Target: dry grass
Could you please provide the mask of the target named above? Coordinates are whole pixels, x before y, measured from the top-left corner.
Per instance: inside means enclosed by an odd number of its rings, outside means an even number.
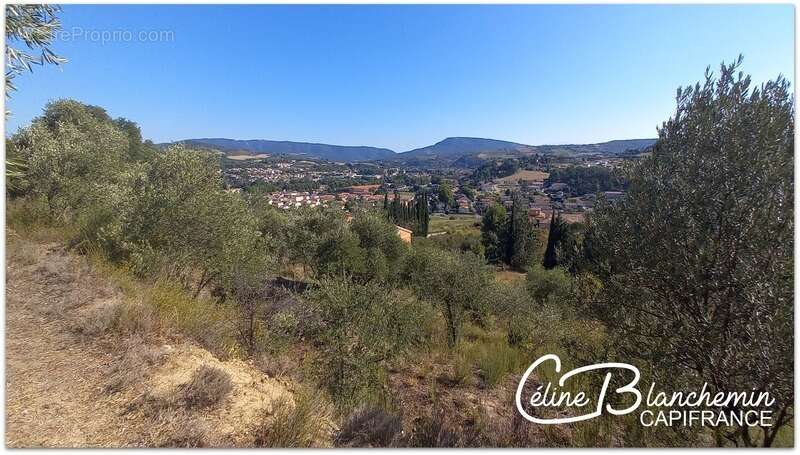
[[[108,380],[104,389],[105,392],[111,394],[120,392],[144,381],[147,373],[152,367],[159,365],[163,362],[166,354],[164,350],[149,344],[141,337],[132,337],[124,341],[125,347],[125,351],[121,358],[110,367],[108,371]]]
[[[91,247],[84,249],[85,256],[70,254],[61,246],[66,238],[53,227],[53,242],[43,243],[34,224],[22,236],[8,228],[6,332],[6,445],[16,447],[89,447],[162,446],[166,447],[239,446],[253,445],[249,429],[272,400],[282,397],[292,403],[290,388],[285,383],[267,377],[237,358],[234,308],[217,305],[210,300],[193,299],[180,289],[165,284],[141,282],[129,270],[112,263]],[[187,342],[187,338],[215,348],[229,359],[222,362],[207,350]],[[317,438],[315,445],[325,445],[326,438]]]
[[[400,434],[402,429],[400,416],[390,414],[379,408],[362,408],[357,410],[346,419],[335,440],[336,445],[342,447],[391,447]]]
[[[147,446],[167,448],[199,448],[214,445],[213,428],[202,417],[194,415],[182,409],[165,408],[153,416],[148,428],[148,432],[145,437]]]
[[[260,159],[267,158],[271,155],[265,154],[257,154],[255,155],[230,155],[226,156],[226,158],[231,160],[238,161],[255,160]]]
[[[451,419],[446,410],[434,407],[429,414],[416,419],[410,434],[404,444],[411,447],[446,448],[462,447],[471,445],[470,442],[474,440],[475,435],[464,431]]]
[[[254,438],[254,444],[259,447],[286,448],[307,448],[320,446],[323,441],[328,440],[330,412],[327,404],[319,400],[313,401],[310,391],[303,391],[296,395],[293,404],[285,397],[274,400],[270,411],[265,411],[260,421],[253,430]]]
[[[271,377],[285,379],[299,379],[301,367],[295,358],[290,357],[289,353],[278,353],[274,354],[268,353],[260,353],[255,357],[254,364],[259,370]]]
[[[70,331],[70,322],[78,309],[109,298],[106,288],[98,288],[81,270],[78,263],[61,249],[48,245],[37,245],[23,247],[34,255],[30,256],[27,265],[17,261],[18,257],[8,257],[6,292],[6,402],[6,446],[11,447],[118,447],[141,443],[140,420],[122,418],[117,397],[98,395],[98,389],[106,382],[108,375],[107,365],[116,361],[108,349],[91,340],[83,342]],[[29,241],[18,237],[13,242]]]
[[[155,308],[159,319],[163,325],[189,337],[218,356],[225,357],[236,357],[242,352],[237,339],[237,334],[235,324],[238,318],[238,311],[230,304],[220,304],[205,298],[193,298],[184,290],[177,286],[166,283],[156,283],[155,285],[143,287],[141,291],[143,301]]]
[[[549,177],[549,173],[540,171],[532,170],[520,170],[515,173],[509,176],[501,178],[494,180],[498,183],[509,184],[514,184],[521,180],[531,182],[542,182]]]
[[[101,252],[95,249],[90,249],[87,255],[91,268],[108,281],[114,284],[118,291],[126,297],[120,323],[120,330],[137,333],[151,329],[158,329],[168,332],[179,333],[190,338],[220,357],[236,357],[242,353],[237,339],[236,322],[239,316],[237,309],[231,304],[220,304],[207,297],[193,298],[186,290],[175,284],[161,281],[154,283],[140,282],[128,268],[109,262]]]
[[[503,283],[514,283],[519,281],[523,281],[526,277],[526,273],[507,270],[497,270],[494,274],[496,280]]]
[[[221,402],[230,392],[232,388],[231,378],[226,372],[218,368],[203,365],[194,372],[190,381],[179,387],[179,394],[181,403],[187,408],[191,409],[206,408],[213,406]]]
[[[137,334],[142,335],[151,333],[156,330],[158,322],[153,308],[140,302],[124,302],[119,299],[113,299],[102,301],[83,310],[78,317],[72,324],[73,331],[82,335],[97,336],[112,333],[123,335],[130,334]]]

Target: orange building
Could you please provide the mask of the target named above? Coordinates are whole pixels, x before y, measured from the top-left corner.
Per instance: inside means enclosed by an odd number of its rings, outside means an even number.
[[[403,242],[408,243],[412,243],[412,235],[413,231],[400,226],[396,225],[398,237],[399,236]]]

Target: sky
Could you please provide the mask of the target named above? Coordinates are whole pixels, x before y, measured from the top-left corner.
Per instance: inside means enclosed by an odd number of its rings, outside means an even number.
[[[282,140],[385,147],[399,152],[429,145],[451,136],[486,137],[533,145],[602,142],[606,140],[656,137],[656,128],[674,112],[676,88],[702,80],[705,69],[744,55],[742,70],[760,84],[781,74],[794,83],[794,13],[792,5],[234,5],[66,5],[60,15],[63,28],[53,47],[70,62],[62,67],[38,67],[14,80],[18,88],[6,105],[13,113],[6,125],[7,135],[30,123],[50,100],[70,98],[106,108],[112,116],[129,118],[140,125],[144,137],[159,142],[205,137]]]

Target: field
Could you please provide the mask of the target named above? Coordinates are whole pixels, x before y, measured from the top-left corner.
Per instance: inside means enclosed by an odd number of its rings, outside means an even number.
[[[499,281],[505,283],[513,283],[520,280],[525,280],[526,275],[525,273],[508,270],[498,270],[494,272],[495,278]]]
[[[269,157],[269,155],[267,154],[259,154],[255,155],[232,155],[226,156],[226,158],[231,160],[238,161],[261,159]]]
[[[474,215],[453,215],[437,216],[435,215],[430,218],[429,233],[441,232],[445,232],[449,234],[459,233],[480,235],[480,227],[474,225],[480,222],[480,219]]]
[[[520,180],[529,181],[544,181],[549,175],[548,173],[539,171],[531,170],[521,170],[509,176],[497,179],[496,180],[497,183],[506,183],[504,184],[516,183]]]

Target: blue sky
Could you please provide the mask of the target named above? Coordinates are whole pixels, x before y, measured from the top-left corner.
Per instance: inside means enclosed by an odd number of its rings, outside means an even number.
[[[16,79],[18,89],[8,104],[13,113],[6,126],[9,133],[30,122],[50,99],[71,98],[106,108],[112,116],[123,116],[139,123],[145,137],[159,142],[198,137],[287,140],[386,147],[401,151],[428,145],[449,136],[487,137],[531,144],[587,143],[626,138],[656,137],[656,127],[673,113],[676,87],[701,80],[705,67],[745,55],[743,69],[759,83],[782,74],[794,83],[794,14],[792,5],[496,5],[320,6],[316,5],[162,6],[68,5],[61,11],[64,33],[54,48],[71,61],[62,68],[39,68]],[[130,32],[132,38],[106,42],[96,39],[100,31]],[[137,39],[140,32],[171,31],[172,39],[149,41]]]

